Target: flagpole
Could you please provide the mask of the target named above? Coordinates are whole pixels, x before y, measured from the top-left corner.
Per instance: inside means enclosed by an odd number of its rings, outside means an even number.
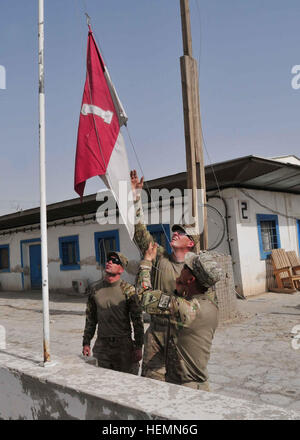
[[[50,362],[50,342],[49,319],[49,299],[48,276],[48,262],[47,239],[47,222],[46,199],[46,185],[45,140],[45,104],[44,81],[44,0],[39,0],[39,18],[38,29],[39,51],[38,61],[39,67],[39,139],[40,161],[40,219],[41,241],[42,273],[42,287],[43,309],[43,339],[44,365]]]

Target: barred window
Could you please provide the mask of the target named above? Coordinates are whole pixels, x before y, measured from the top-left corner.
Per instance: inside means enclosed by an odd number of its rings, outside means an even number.
[[[1,245],[0,248],[0,270],[3,271],[9,271],[10,266],[9,261],[9,245]]]
[[[76,254],[76,242],[74,241],[70,242],[68,242],[62,243],[62,261],[63,265],[72,265],[77,263]]]
[[[271,251],[273,249],[277,249],[278,247],[276,231],[276,225],[275,221],[261,221],[261,232],[263,248],[264,251],[267,252]]]
[[[120,251],[119,242],[119,234],[118,230],[110,230],[112,231],[96,232],[95,235],[95,248],[96,260],[101,266],[105,266],[107,259],[107,254],[112,251]]]
[[[61,261],[61,267],[60,265],[61,270],[76,270],[80,269],[79,243],[78,236],[69,236],[65,237],[60,237],[59,240],[60,257]]]
[[[160,224],[156,225],[148,225],[147,228],[149,232],[150,232],[154,239],[158,244],[162,246],[166,249],[168,253],[171,253],[170,241],[170,225],[168,224]]]
[[[257,220],[259,240],[259,245],[260,249],[261,259],[266,259],[270,255],[272,250],[275,249],[280,248],[280,239],[278,223],[278,219],[277,215],[261,214],[257,214]]]

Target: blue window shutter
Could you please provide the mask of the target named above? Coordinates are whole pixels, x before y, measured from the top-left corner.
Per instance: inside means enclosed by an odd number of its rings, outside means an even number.
[[[9,245],[0,245],[0,272],[10,272],[10,258]]]
[[[272,249],[276,249],[281,247],[280,234],[279,232],[278,217],[277,215],[269,214],[256,214],[257,222],[258,233],[259,243],[259,248],[260,252],[261,260],[266,260],[271,253]],[[270,245],[268,249],[265,249],[265,246],[268,241]]]
[[[149,225],[148,224],[147,229],[151,234],[157,243],[165,247],[166,251],[170,254],[172,250],[171,251],[170,243],[171,239],[170,238],[170,225],[168,224],[157,224],[155,225]]]
[[[59,246],[60,258],[62,263],[60,267],[62,271],[63,270],[80,270],[80,261],[79,242],[79,238],[78,234],[73,236],[59,237]]]
[[[98,264],[104,266],[106,262],[106,257],[108,252],[113,251],[120,251],[119,234],[119,230],[109,230],[111,231],[96,232],[94,235],[95,252],[96,260]]]

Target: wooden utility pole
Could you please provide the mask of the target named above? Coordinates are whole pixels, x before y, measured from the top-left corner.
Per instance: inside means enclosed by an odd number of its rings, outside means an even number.
[[[190,18],[189,0],[180,0],[182,29],[183,47],[184,55],[180,58],[182,85],[183,106],[186,150],[187,176],[187,188],[192,190],[192,214],[196,221],[194,226],[198,231],[199,219],[199,212],[197,202],[197,189],[200,189],[203,195],[202,199],[201,214],[203,217],[203,231],[200,244],[196,249],[197,252],[201,249],[207,249],[208,243],[207,218],[206,201],[206,189],[204,165],[203,152],[203,144],[201,124],[200,111],[198,69],[196,60],[192,56],[192,42]]]

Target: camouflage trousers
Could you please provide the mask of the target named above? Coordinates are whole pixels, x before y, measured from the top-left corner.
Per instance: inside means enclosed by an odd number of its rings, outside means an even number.
[[[135,348],[134,344],[130,336],[126,336],[124,337],[109,337],[97,338],[97,339],[93,348],[93,354],[97,361],[98,367],[110,369],[117,371],[134,374],[137,375],[139,370],[139,363],[133,361],[133,357]]]
[[[166,368],[165,363],[165,352],[167,336],[168,320],[164,318],[159,317],[159,318],[151,316],[151,320],[150,325],[145,334],[144,341],[144,350],[142,368],[142,376],[162,381],[165,381]]]
[[[195,389],[206,391],[210,391],[209,386],[208,380],[204,378],[202,381],[199,377],[199,381],[191,381],[187,382],[189,376],[189,372],[185,361],[178,352],[174,339],[170,336],[168,347],[168,354],[167,363],[166,380],[167,382]]]

